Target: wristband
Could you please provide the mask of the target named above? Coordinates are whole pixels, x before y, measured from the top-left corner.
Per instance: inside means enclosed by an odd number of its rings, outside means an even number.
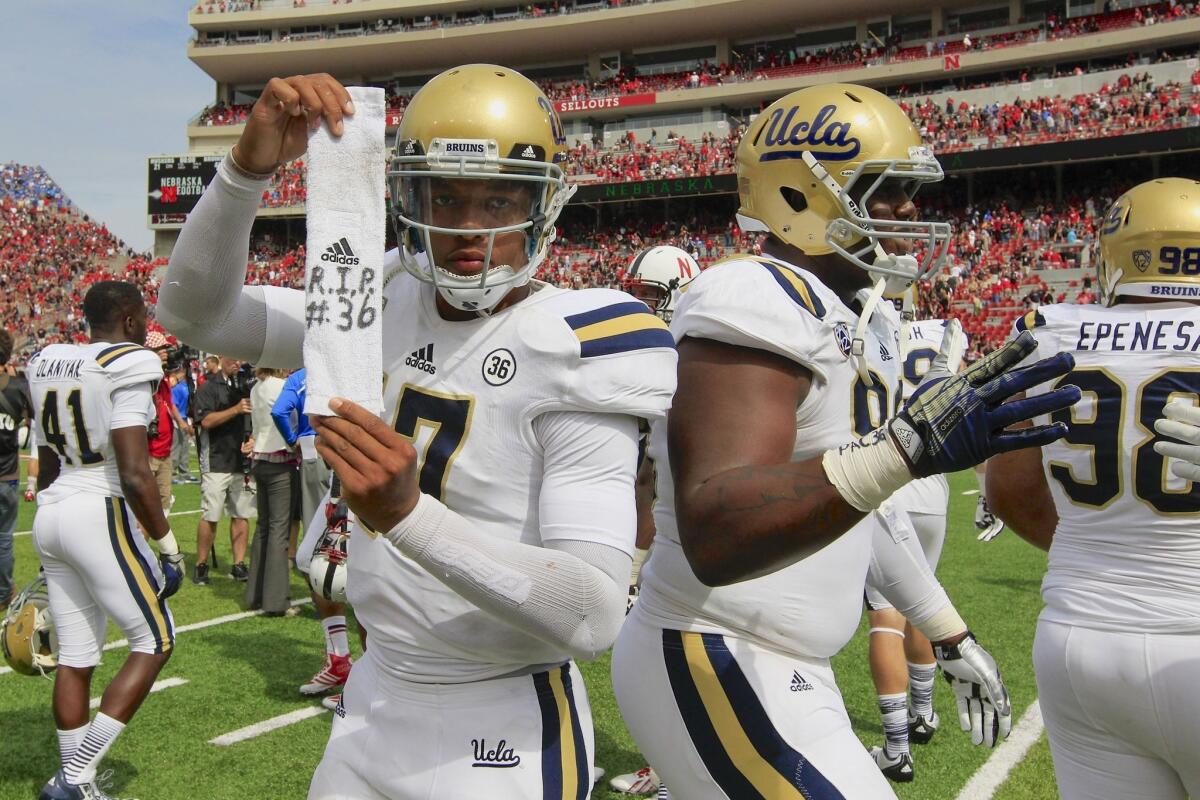
[[[907,462],[888,432],[886,424],[857,440],[825,452],[822,463],[826,476],[849,505],[862,512],[872,512],[897,490],[911,481],[913,477]]]
[[[157,540],[156,542],[160,555],[167,556],[175,555],[179,553],[179,547],[176,539],[172,531],[168,530],[166,534]]]
[[[273,169],[267,173],[256,173],[249,170],[238,163],[234,153],[234,148],[231,147],[228,158],[229,164],[233,171],[240,176],[252,180],[260,181],[270,179],[282,164],[282,162],[277,163]]]
[[[948,604],[916,628],[932,642],[942,642],[960,633],[968,632],[967,626],[952,604]]]
[[[32,476],[27,476],[26,483],[26,490],[30,492],[36,492],[36,478]]]

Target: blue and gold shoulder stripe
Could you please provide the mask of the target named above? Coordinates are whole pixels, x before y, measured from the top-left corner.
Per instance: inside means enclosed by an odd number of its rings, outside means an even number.
[[[96,362],[102,367],[107,367],[122,357],[129,354],[147,349],[142,346],[130,343],[123,343],[106,348],[98,353],[96,357]]]
[[[580,342],[581,357],[586,358],[610,355],[636,350],[658,348],[674,348],[674,341],[665,323],[649,311],[645,304],[637,301],[629,301],[610,305],[565,317],[565,320]]]
[[[1046,326],[1046,320],[1039,310],[1033,309],[1017,319],[1014,324],[1017,332],[1032,331],[1034,328]]]
[[[806,279],[792,271],[767,260],[754,258],[753,261],[767,270],[782,289],[795,303],[819,319],[824,319],[826,309],[816,292],[812,290]]]

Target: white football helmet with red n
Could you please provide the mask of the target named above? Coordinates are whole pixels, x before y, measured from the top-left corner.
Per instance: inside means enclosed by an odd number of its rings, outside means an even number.
[[[671,246],[657,246],[641,251],[631,262],[626,279],[627,290],[638,299],[646,303],[652,311],[666,322],[670,322],[679,294],[701,271],[700,266],[692,256],[682,249]]]

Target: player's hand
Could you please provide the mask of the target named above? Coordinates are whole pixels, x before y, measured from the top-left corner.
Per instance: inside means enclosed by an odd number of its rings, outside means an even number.
[[[1066,374],[1075,366],[1070,353],[1061,353],[1020,369],[1014,369],[1038,344],[1030,332],[1022,332],[1019,336],[956,375],[932,369],[905,407],[887,425],[890,435],[905,459],[914,478],[967,469],[998,453],[1034,446],[1044,446],[1064,436],[1068,429],[1062,423],[1005,431],[1008,426],[1075,404],[1082,395],[1076,386],[1066,386],[1034,397],[1004,402],[1008,398]]]
[[[24,500],[27,502],[33,502],[36,496],[35,491],[31,489],[26,489],[24,493]]]
[[[164,584],[157,594],[159,598],[166,599],[174,595],[181,587],[186,569],[183,552],[166,555],[160,555],[160,564],[164,578]]]
[[[988,505],[985,498],[981,495],[978,501],[975,517],[975,525],[978,532],[977,541],[984,542],[992,542],[1005,528],[1004,522],[996,517]]]
[[[252,413],[252,405],[249,399],[243,399],[239,401],[238,408],[239,413]]]
[[[358,518],[374,530],[388,531],[406,517],[415,507],[420,495],[417,479],[417,455],[410,442],[373,414],[355,403],[335,397],[329,404],[337,416],[311,416],[310,421],[317,433],[317,450],[336,473],[341,483],[341,497]]]
[[[1161,435],[1176,439],[1183,443],[1163,441],[1154,443],[1154,450],[1161,455],[1178,460],[1171,463],[1170,471],[1178,477],[1191,481],[1200,481],[1200,408],[1180,400],[1173,400],[1164,407],[1164,418],[1156,420],[1154,425],[1155,431]]]
[[[317,128],[323,118],[332,133],[341,136],[343,115],[353,115],[354,109],[349,93],[342,84],[326,73],[313,74],[271,79],[252,108],[245,127],[233,151],[234,160],[242,169],[259,174],[273,173],[279,166],[300,156],[306,151],[309,130]]]
[[[953,645],[934,644],[935,656],[944,676],[951,686],[955,694],[961,730],[970,732],[973,744],[984,744],[993,747],[1008,736],[1011,729],[1011,705],[1007,690],[1001,678],[1000,671],[993,656],[977,642],[973,634],[968,631],[965,638]]]

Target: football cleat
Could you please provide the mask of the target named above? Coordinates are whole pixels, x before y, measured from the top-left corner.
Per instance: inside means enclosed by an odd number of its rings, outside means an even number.
[[[908,725],[910,742],[916,744],[927,744],[937,731],[940,724],[940,719],[935,710],[927,717],[917,714],[910,708],[908,712]]]
[[[71,784],[66,780],[64,772],[61,768],[44,786],[38,796],[38,800],[116,800],[102,791],[95,781],[84,784]]]
[[[887,753],[886,747],[872,747],[869,751],[883,775],[893,782],[901,783],[914,781],[914,767],[912,758],[908,753],[892,756]]]
[[[661,784],[660,780],[655,771],[650,766],[646,766],[633,773],[620,775],[609,781],[609,785],[616,791],[628,794],[639,795],[647,795],[657,792]]]
[[[321,699],[321,705],[327,709],[336,712],[338,707],[341,703],[342,697],[342,693],[337,693],[339,694],[327,695]]]
[[[597,766],[593,766],[593,785],[597,784],[606,776],[606,771],[603,767]]]
[[[344,686],[351,670],[352,662],[350,656],[339,656],[327,652],[325,664],[308,682],[300,687],[300,694],[307,696],[311,696],[325,693]]]
[[[991,511],[984,496],[981,494],[977,503],[975,518],[975,526],[980,532],[977,537],[977,541],[990,542],[1004,529],[1004,522],[995,516]]]

